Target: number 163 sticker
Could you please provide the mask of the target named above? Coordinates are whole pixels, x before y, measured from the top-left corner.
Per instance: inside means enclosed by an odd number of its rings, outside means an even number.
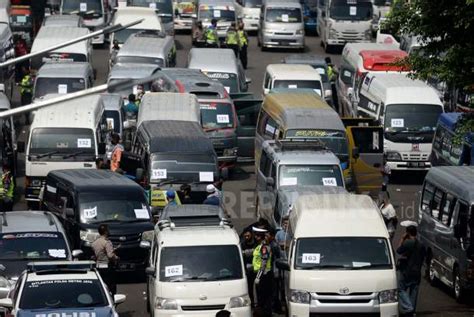
[[[320,263],[320,259],[321,257],[319,253],[303,253],[302,258],[302,263],[305,264],[318,264]]]

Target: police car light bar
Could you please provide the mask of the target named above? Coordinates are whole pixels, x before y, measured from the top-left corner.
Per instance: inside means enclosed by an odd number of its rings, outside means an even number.
[[[42,262],[31,262],[27,264],[27,271],[30,272],[50,271],[71,270],[91,270],[96,268],[96,263],[93,261],[50,261],[48,262],[44,261]]]

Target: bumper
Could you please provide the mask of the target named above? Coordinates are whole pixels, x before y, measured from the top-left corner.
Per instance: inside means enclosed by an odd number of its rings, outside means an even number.
[[[177,30],[191,30],[192,28],[192,20],[181,20],[175,19],[174,22],[174,29]]]
[[[405,170],[422,171],[427,170],[431,167],[431,163],[428,161],[388,161],[387,163],[391,170]]]
[[[334,314],[347,316],[350,317],[353,313],[356,317],[356,315],[388,317],[398,317],[398,302],[394,303],[384,304],[377,306],[373,307],[373,309],[359,308],[355,307],[352,305],[349,307],[333,306],[322,309],[312,306],[305,304],[299,304],[290,302],[288,306],[288,316],[294,317],[309,316],[319,316],[320,313],[322,316]]]
[[[154,316],[162,316],[185,317],[202,317],[215,316],[218,310],[193,311],[171,310],[162,310],[154,309]],[[250,307],[241,307],[239,308],[234,308],[228,309],[233,317],[251,317],[251,311]]]
[[[302,35],[280,36],[277,36],[274,35],[270,36],[264,36],[262,46],[267,47],[293,48],[304,48],[305,44],[304,43],[304,36]]]
[[[336,39],[327,39],[327,45],[338,46],[343,46],[347,43],[371,43],[371,40],[362,39],[354,40]]]
[[[141,270],[145,269],[147,262],[148,256],[148,252],[146,249],[140,248],[138,243],[134,244],[127,245],[123,245],[118,249],[116,251],[117,256],[120,258],[115,271],[121,272]],[[94,254],[90,243],[85,242],[81,240],[81,249],[83,250],[85,259],[90,259]]]

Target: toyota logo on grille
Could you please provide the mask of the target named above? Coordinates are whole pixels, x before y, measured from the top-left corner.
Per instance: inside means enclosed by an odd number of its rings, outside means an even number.
[[[345,287],[343,289],[342,287],[339,291],[339,294],[344,295],[350,294],[348,293],[350,292],[349,288]]]
[[[126,241],[126,236],[123,236],[119,237],[119,240],[122,241]]]

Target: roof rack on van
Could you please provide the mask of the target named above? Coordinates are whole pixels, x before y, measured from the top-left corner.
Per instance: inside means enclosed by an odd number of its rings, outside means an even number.
[[[215,215],[209,215],[205,216],[169,217],[168,219],[158,222],[158,227],[160,231],[166,228],[170,228],[172,230],[176,228],[191,227],[217,226],[221,227],[230,226],[231,224],[229,220],[225,218],[221,218]]]
[[[96,267],[96,263],[93,261],[50,261],[46,262],[45,261],[41,262],[31,262],[27,264],[27,271],[31,273],[32,272],[60,271],[85,271],[94,269]]]
[[[320,141],[313,138],[288,138],[283,140],[275,140],[275,144],[281,151],[304,150],[316,150],[314,151],[323,150],[328,150],[328,147],[326,146]]]
[[[138,32],[133,36],[138,37],[155,37],[164,38],[167,36],[162,32],[154,30],[143,30]]]
[[[188,204],[190,205],[168,206],[163,210],[161,221],[158,223],[158,227],[161,231],[165,228],[173,229],[177,227],[215,226],[231,226],[230,220],[225,217],[225,212],[220,206],[202,205],[198,205]]]

